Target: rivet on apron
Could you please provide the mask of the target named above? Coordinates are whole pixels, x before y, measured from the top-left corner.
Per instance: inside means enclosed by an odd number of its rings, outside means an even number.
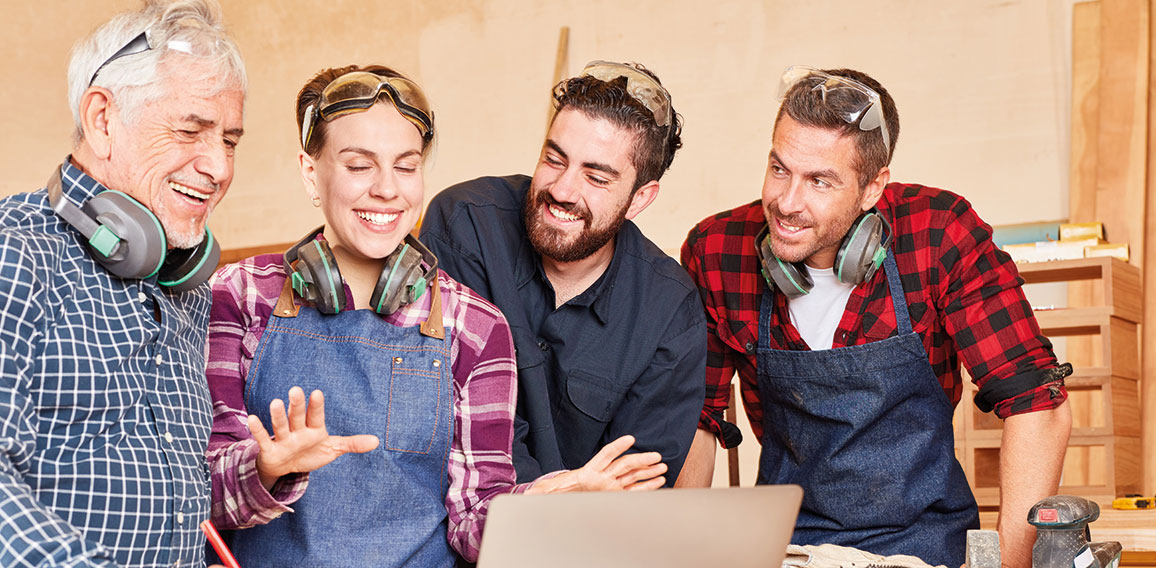
[[[441,363],[442,362],[438,359],[434,359],[432,363],[433,367],[437,368],[440,367]]]
[[[287,315],[291,313],[291,310],[287,309],[285,309],[284,311],[283,309],[283,314]]]
[[[403,362],[403,358],[401,357],[395,357],[394,356],[393,361],[396,364],[400,364]]]

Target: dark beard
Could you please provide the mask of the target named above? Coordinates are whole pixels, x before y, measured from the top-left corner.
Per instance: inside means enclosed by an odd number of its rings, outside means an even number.
[[[832,225],[836,227],[845,227],[841,233],[837,231],[819,236],[817,241],[810,246],[802,255],[780,255],[780,251],[775,249],[781,245],[772,229],[771,236],[771,246],[773,254],[782,261],[795,263],[804,262],[813,255],[822,250],[831,247],[840,245],[857,218],[862,212],[857,208],[848,211]],[[772,222],[764,209],[768,224]],[[786,220],[794,221],[793,217]],[[786,224],[795,224],[795,221]],[[792,256],[799,256],[793,259]]]
[[[629,199],[624,205],[611,219],[606,226],[592,229],[589,212],[581,210],[584,222],[584,229],[573,242],[567,243],[565,233],[546,225],[542,220],[539,213],[545,204],[550,203],[565,209],[565,207],[548,199],[547,192],[538,192],[536,196],[532,186],[525,197],[523,209],[523,218],[529,240],[536,252],[557,262],[574,262],[587,258],[599,250],[615,237],[625,221],[625,215],[630,203]]]

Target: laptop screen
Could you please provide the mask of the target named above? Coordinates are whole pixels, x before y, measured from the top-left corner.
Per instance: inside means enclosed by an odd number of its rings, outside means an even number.
[[[600,567],[604,568],[660,566],[672,568],[713,566],[779,568],[790,540],[802,497],[802,488],[792,485],[702,489],[665,489],[647,492],[596,492],[538,495],[503,495],[494,499],[488,512],[478,568]]]

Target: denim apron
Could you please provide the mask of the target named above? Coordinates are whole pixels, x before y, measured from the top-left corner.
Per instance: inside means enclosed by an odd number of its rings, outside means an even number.
[[[325,393],[326,423],[330,435],[377,434],[381,444],[369,454],[347,454],[311,473],[307,490],[290,512],[266,524],[234,532],[231,545],[242,567],[385,567],[390,566],[453,567],[456,557],[447,543],[447,467],[454,421],[450,344],[441,325],[440,289],[434,282],[430,319],[420,327],[401,328],[387,323],[371,310],[349,310],[327,316],[312,308],[295,306],[291,291],[284,291],[261,339],[246,382],[245,401],[248,411],[270,425],[269,402],[275,398],[285,399],[291,386],[301,386],[307,394],[317,388]]]
[[[760,312],[758,360],[758,382],[764,417],[758,484],[798,484],[804,488],[804,498],[792,541],[796,544],[833,543],[883,555],[912,554],[933,565],[960,566],[965,560],[966,529],[979,529],[978,508],[954,452],[952,408],[932,370],[920,336],[913,331],[894,256],[889,250],[884,265],[898,327],[898,336],[867,344],[819,351],[770,350],[768,326],[774,303],[773,294],[764,289]]]

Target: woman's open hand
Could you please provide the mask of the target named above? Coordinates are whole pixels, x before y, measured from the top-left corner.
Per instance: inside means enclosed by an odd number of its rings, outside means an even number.
[[[279,478],[290,473],[309,472],[328,464],[345,453],[363,453],[371,451],[378,446],[379,440],[375,435],[329,436],[325,423],[324,396],[320,390],[313,390],[307,406],[303,390],[295,386],[289,390],[289,405],[287,413],[283,400],[275,399],[269,404],[273,433],[272,438],[255,415],[248,416],[248,426],[260,449],[257,459],[258,474],[265,489],[271,489]]]

